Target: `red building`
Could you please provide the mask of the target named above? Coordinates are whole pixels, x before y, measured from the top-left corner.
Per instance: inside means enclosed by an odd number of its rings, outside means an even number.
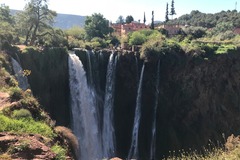
[[[161,25],[158,27],[156,28],[161,29],[162,28],[167,30],[168,31],[168,35],[170,36],[174,36],[174,35],[178,34],[181,28],[182,27],[184,27],[177,24],[178,25],[172,25],[166,24],[168,25]]]
[[[140,30],[149,28],[149,26],[144,24],[145,23],[134,22],[132,22],[128,24],[111,24],[111,27],[114,29],[114,33],[119,36],[127,35],[128,33]]]

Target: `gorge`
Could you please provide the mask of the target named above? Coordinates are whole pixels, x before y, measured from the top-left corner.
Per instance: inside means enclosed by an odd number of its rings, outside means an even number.
[[[158,159],[168,155],[169,151],[185,149],[196,149],[201,151],[202,147],[212,143],[217,144],[224,141],[223,135],[239,134],[240,96],[240,57],[239,53],[215,54],[200,56],[195,56],[185,53],[181,50],[171,50],[167,53],[161,54],[156,58],[151,56],[148,60],[140,58],[140,53],[111,50],[98,50],[94,51],[79,49],[71,53],[61,48],[56,48],[39,51],[29,48],[25,51],[18,54],[22,68],[31,71],[28,80],[33,93],[39,100],[42,105],[50,114],[57,124],[66,126],[72,129],[79,139],[80,148],[79,155],[81,160],[91,156],[94,158],[108,158],[116,156],[121,158]]]

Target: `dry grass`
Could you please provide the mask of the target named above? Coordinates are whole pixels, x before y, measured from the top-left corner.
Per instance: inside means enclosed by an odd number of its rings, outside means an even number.
[[[196,151],[192,151],[188,152],[182,151],[181,150],[180,155],[176,156],[174,152],[170,152],[170,156],[165,159],[168,160],[240,160],[240,136],[236,136],[232,135],[228,137],[226,142],[224,146],[220,147],[209,147],[211,148],[210,150],[206,149],[204,149],[204,154],[197,154],[197,152]]]

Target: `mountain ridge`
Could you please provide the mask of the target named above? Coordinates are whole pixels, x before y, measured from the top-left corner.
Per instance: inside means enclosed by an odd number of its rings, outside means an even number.
[[[69,14],[57,13],[57,16],[55,18],[55,23],[52,25],[57,28],[64,29],[62,30],[68,29],[74,26],[76,26],[83,27],[85,22],[86,16],[77,15]],[[14,15],[18,13],[16,12],[22,12],[19,10],[10,9],[11,14]]]

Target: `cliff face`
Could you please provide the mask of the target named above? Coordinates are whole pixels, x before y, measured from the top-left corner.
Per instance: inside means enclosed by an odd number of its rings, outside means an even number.
[[[143,79],[142,94],[142,105],[141,109],[142,113],[139,132],[139,151],[141,159],[148,159],[150,152],[150,146],[153,117],[153,107],[156,101],[155,93],[159,92],[158,99],[156,129],[156,151],[157,157],[168,154],[168,150],[190,149],[200,149],[210,141],[214,143],[224,140],[223,134],[227,137],[230,133],[239,134],[240,122],[239,124],[240,106],[240,55],[236,53],[217,55],[208,58],[194,57],[186,54],[181,51],[180,53],[173,53],[160,56],[160,72],[159,89],[155,86],[157,67],[157,61],[146,62]],[[57,50],[52,54],[22,54],[20,58],[24,69],[28,69],[32,71],[29,77],[30,82],[33,92],[47,109],[58,124],[69,126],[70,122],[70,113],[69,98],[67,56],[66,51]],[[119,54],[116,73],[114,111],[114,119],[117,149],[116,153],[118,157],[126,158],[130,147],[131,138],[136,101],[139,77],[143,63],[134,53]],[[111,52],[104,51],[100,52],[96,51],[92,56],[95,57],[93,73],[95,87],[102,100],[105,92],[106,74],[108,59]],[[80,58],[87,73],[89,69],[86,55],[86,51],[75,52]],[[99,104],[100,112],[103,106]]]
[[[188,149],[189,148],[201,148],[201,146],[208,144],[210,139],[213,142],[225,140],[222,136],[223,133],[227,136],[231,133],[239,134],[239,108],[240,66],[238,62],[240,58],[239,54],[226,54],[222,55],[217,55],[208,59],[194,58],[184,56],[180,59],[185,59],[185,61],[180,60],[180,64],[169,65],[163,62],[161,76],[161,80],[159,102],[160,102],[158,110],[158,145],[159,153],[164,151],[165,153],[169,150],[178,150],[182,148]]]
[[[28,77],[31,88],[33,92],[34,96],[38,98],[41,104],[56,122],[57,125],[64,125],[69,127],[70,121],[69,89],[68,74],[68,55],[66,50],[58,48],[46,50],[42,52],[29,48],[25,52],[18,55],[23,69],[32,71]]]

